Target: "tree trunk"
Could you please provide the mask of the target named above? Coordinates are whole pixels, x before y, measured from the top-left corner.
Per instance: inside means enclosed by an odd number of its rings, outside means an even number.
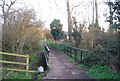
[[[71,15],[70,11],[69,0],[65,1],[67,2],[67,8],[68,20],[68,31],[69,41],[71,44],[72,40],[72,35],[71,37],[72,29],[72,22]]]
[[[97,0],[95,0],[95,5],[96,17],[95,23],[98,25],[98,9]]]
[[[92,23],[94,23],[94,0],[93,1],[93,18]]]
[[[95,16],[94,15],[95,11],[94,7],[95,5],[95,1],[93,0],[93,19],[92,24],[91,28],[92,26],[91,31],[91,41],[90,50],[92,50],[94,45],[94,20]]]

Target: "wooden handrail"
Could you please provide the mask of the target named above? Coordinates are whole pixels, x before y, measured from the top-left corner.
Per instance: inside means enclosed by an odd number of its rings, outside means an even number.
[[[48,61],[49,63],[49,54],[50,50],[46,44],[45,45],[44,44],[45,48],[44,54],[47,65],[49,65]]]
[[[0,69],[9,70],[15,71],[26,72],[37,72],[39,71],[29,70],[18,69],[8,68],[3,68],[1,67]]]
[[[45,48],[46,48],[49,53],[50,51],[50,50],[46,44],[45,43]]]
[[[27,57],[29,56],[17,54],[10,53],[0,52],[0,54],[9,55],[21,57]]]
[[[22,63],[18,62],[6,61],[0,60],[0,62],[5,63],[17,64],[24,65],[29,65],[26,63]]]

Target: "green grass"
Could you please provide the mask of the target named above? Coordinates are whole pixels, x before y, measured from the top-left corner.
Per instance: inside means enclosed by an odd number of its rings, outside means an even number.
[[[120,74],[113,72],[111,72],[111,69],[106,66],[101,66],[95,65],[97,66],[93,66],[87,69],[89,70],[85,73],[91,76],[96,79],[120,79]]]
[[[26,74],[26,72],[18,72],[6,70],[3,70],[2,75],[4,76],[1,78],[6,79],[31,79],[33,73],[28,73],[27,77]],[[16,68],[17,70],[17,67],[15,67],[11,65],[12,66],[7,66],[4,68],[14,68],[15,69]],[[11,72],[12,72],[12,73],[11,74]],[[9,74],[8,75],[8,73],[9,73]],[[7,76],[6,77],[6,75],[7,75]]]
[[[64,49],[65,44],[66,45],[70,45],[67,43],[61,43],[63,44],[55,43],[50,43],[49,45],[57,50],[57,51],[62,52]]]
[[[58,43],[54,43],[50,41],[43,41],[41,42],[47,44],[53,48],[54,48],[58,51],[61,52],[63,49],[64,45],[67,45],[69,43],[64,43],[60,44]]]
[[[32,77],[33,73],[28,73],[27,77],[25,72],[16,72],[12,74],[9,78],[10,79],[32,79]]]
[[[77,63],[74,59],[69,56],[66,55],[68,60],[74,63]]]
[[[46,75],[46,73],[41,73],[43,74],[38,75],[38,79],[44,79],[42,77]]]
[[[77,67],[81,69],[87,69],[86,74],[87,74],[93,78],[96,79],[120,79],[120,74],[110,71],[112,70],[106,66],[103,66],[97,65],[90,67],[86,66],[83,64],[78,64]]]
[[[44,49],[44,47],[40,45],[38,46],[37,47],[39,51],[43,51]]]
[[[3,77],[3,79],[32,79],[32,75],[33,77],[34,73],[28,73],[27,77],[26,74],[26,72],[15,72],[11,74],[9,74],[11,75],[7,77]],[[47,73],[40,73],[42,74],[38,75],[38,79],[42,79],[42,77]]]
[[[88,69],[88,66],[86,66],[83,64],[77,64],[76,67],[78,67],[76,68],[85,69],[83,68]]]
[[[51,44],[53,42],[49,41],[46,41],[42,40],[41,42],[45,44]]]

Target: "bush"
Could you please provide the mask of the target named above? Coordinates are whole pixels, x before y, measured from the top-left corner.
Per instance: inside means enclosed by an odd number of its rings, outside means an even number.
[[[116,68],[114,70],[120,69],[118,68],[120,65],[120,63],[118,57],[119,59],[119,54],[117,53],[119,53],[115,48],[113,49],[103,49],[105,50],[97,49],[95,50],[91,53],[86,55],[83,59],[83,64],[88,65],[86,66],[99,65],[103,65],[101,66],[106,65],[112,68]]]
[[[99,55],[98,55],[94,53],[89,53],[91,54],[86,54],[88,55],[84,56],[83,60],[83,64],[88,65],[86,66],[90,66],[94,65],[99,64],[98,62],[100,62],[100,58]]]
[[[33,70],[37,70],[38,66],[37,68],[37,64],[39,60],[39,55],[37,54],[30,54],[30,69]]]
[[[110,47],[106,49],[107,48],[99,49],[94,51],[94,55],[95,55],[97,59],[93,61],[97,62],[96,63],[96,64],[101,65],[106,65],[112,68],[114,72],[115,71],[119,73],[120,71],[119,66],[120,68],[120,62],[118,61],[120,61],[119,57],[120,59],[120,54],[118,50],[118,46],[114,45]]]

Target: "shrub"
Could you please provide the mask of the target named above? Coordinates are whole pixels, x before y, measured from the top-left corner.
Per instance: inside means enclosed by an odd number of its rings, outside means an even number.
[[[97,54],[91,53],[89,55],[88,53],[85,57],[84,55],[83,61],[83,65],[84,64],[88,66],[90,66],[98,64],[99,60],[100,62],[100,58]]]
[[[30,69],[37,70],[37,63],[39,59],[39,55],[37,54],[30,54]]]

